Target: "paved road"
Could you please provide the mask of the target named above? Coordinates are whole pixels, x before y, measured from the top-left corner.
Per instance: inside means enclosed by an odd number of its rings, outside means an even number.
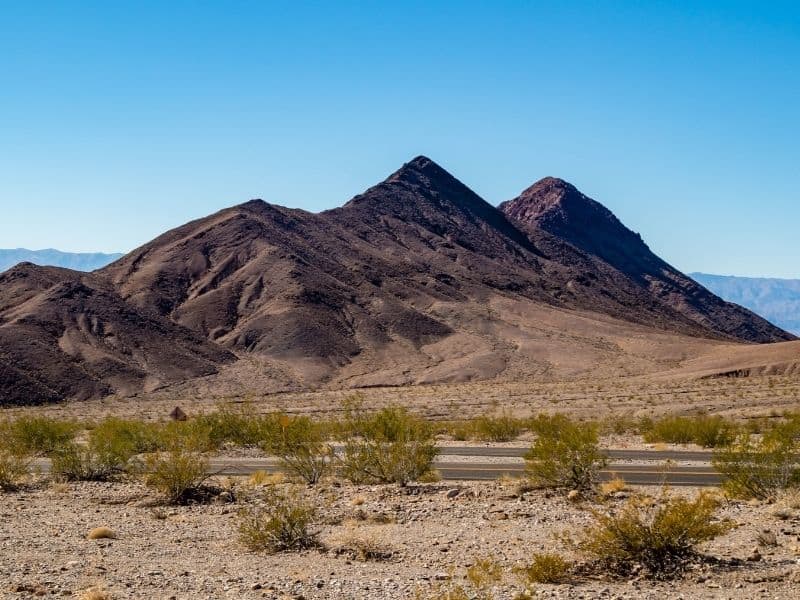
[[[604,454],[613,460],[658,461],[672,460],[677,461],[710,462],[712,453],[708,451],[667,451],[645,450],[603,450]],[[438,454],[442,456],[452,455],[463,456],[506,457],[523,457],[529,448],[512,447],[452,446],[450,447],[440,447]]]
[[[710,467],[711,453],[706,451],[669,451],[605,450],[611,462],[602,473],[603,480],[619,476],[632,485],[659,485],[666,483],[675,486],[719,486],[723,478]],[[439,448],[439,457],[434,464],[444,480],[492,480],[505,476],[518,477],[524,475],[524,464],[520,459],[528,450],[524,448],[459,446]],[[279,471],[277,460],[273,459],[234,459],[220,460],[214,459],[211,468],[216,472],[227,475],[247,475],[259,470],[270,471]],[[509,462],[458,462],[446,459],[453,456],[472,457],[511,458]],[[704,463],[682,466],[681,462]],[[620,463],[616,461],[631,461],[638,464]]]
[[[658,464],[610,464],[600,475],[605,481],[618,476],[631,485],[660,485],[666,483],[673,486],[718,486],[722,481],[722,477],[708,466],[684,466],[676,465],[667,469]],[[434,465],[444,480],[493,480],[504,476],[519,477],[524,474],[524,463],[505,463],[451,462],[437,460]],[[211,464],[212,472],[222,475],[247,475],[258,471],[275,472],[281,470],[275,459],[240,459],[234,460],[212,459]]]
[[[614,450],[607,450],[606,453],[611,462],[601,475],[603,479],[610,479],[616,476],[622,477],[626,483],[633,485],[660,485],[666,483],[673,486],[718,486],[723,480],[710,465],[711,452]],[[504,476],[519,477],[524,474],[524,464],[520,459],[526,452],[526,448],[480,447],[445,447],[439,449],[439,456],[434,464],[444,480],[493,480]],[[274,472],[281,470],[276,458],[211,458],[211,473],[222,475],[248,475],[258,471]],[[456,461],[446,458],[454,456],[496,458],[508,458],[513,460],[489,462]],[[35,466],[45,473],[49,470],[49,461],[43,459],[36,461]],[[681,465],[681,461],[706,464]],[[623,460],[632,462],[618,463]]]

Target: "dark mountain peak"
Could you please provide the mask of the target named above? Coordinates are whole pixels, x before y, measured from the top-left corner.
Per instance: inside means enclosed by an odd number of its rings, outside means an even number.
[[[261,199],[252,199],[240,204],[235,207],[240,209],[254,211],[262,211],[266,208],[270,206],[268,203]]]
[[[523,191],[516,199],[502,204],[500,209],[508,215],[520,221],[530,224],[535,224],[550,231],[561,236],[564,228],[583,227],[601,227],[624,228],[611,211],[598,202],[585,195],[569,182],[555,177],[545,177]]]
[[[424,156],[417,156],[388,177],[380,186],[387,185],[397,185],[417,191],[440,193],[445,192],[451,195],[467,195],[478,199],[477,195],[445,169],[429,158]]]

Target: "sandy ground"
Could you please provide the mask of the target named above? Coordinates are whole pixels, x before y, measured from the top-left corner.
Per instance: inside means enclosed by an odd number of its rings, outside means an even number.
[[[50,406],[3,410],[8,414],[35,412],[70,418],[98,418],[106,415],[131,416],[153,419],[165,419],[175,406],[179,406],[190,415],[213,410],[221,404],[247,404],[255,413],[278,411],[333,417],[341,411],[343,400],[354,395],[361,397],[365,405],[376,408],[392,404],[405,406],[433,419],[454,419],[507,410],[520,417],[547,412],[564,412],[579,418],[600,418],[654,416],[672,413],[706,412],[744,418],[777,416],[788,410],[800,410],[800,375],[779,376],[775,375],[738,378],[689,379],[665,381],[645,378],[617,378],[555,383],[524,382],[516,383],[494,383],[490,382],[305,392],[221,396],[182,394],[167,392],[130,397],[88,401],[76,401]]]
[[[439,483],[403,489],[393,486],[359,486],[327,484],[304,492],[320,509],[320,538],[328,549],[273,555],[249,552],[237,539],[237,523],[239,506],[256,501],[265,488],[242,481],[233,482],[238,504],[214,504],[183,507],[160,507],[151,493],[138,483],[109,483],[41,484],[29,490],[3,495],[0,519],[0,598],[77,597],[90,586],[102,586],[112,598],[185,599],[213,598],[404,599],[426,592],[441,578],[463,578],[464,568],[477,559],[490,557],[502,565],[506,578],[495,590],[495,598],[511,599],[521,588],[512,572],[513,565],[526,563],[533,551],[555,550],[580,560],[565,549],[560,537],[576,532],[592,521],[591,508],[610,509],[625,501],[613,498],[605,505],[574,505],[561,496],[538,491],[517,496],[513,482],[472,483],[459,485]],[[728,503],[720,515],[735,520],[736,529],[701,548],[704,553],[729,562],[698,567],[676,582],[577,578],[566,585],[536,585],[536,596],[555,598],[797,598],[800,583],[800,511],[794,510],[775,516],[777,506]],[[340,550],[355,540],[369,540],[392,555],[387,559],[362,562]],[[758,534],[766,529],[776,535],[776,546],[759,548],[760,560],[751,562]],[[98,525],[112,528],[118,539],[87,540],[87,532]]]

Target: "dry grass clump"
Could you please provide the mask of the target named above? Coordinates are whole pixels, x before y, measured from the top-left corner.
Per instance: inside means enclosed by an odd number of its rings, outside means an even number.
[[[298,551],[318,546],[317,533],[310,530],[317,516],[315,507],[304,500],[297,491],[283,492],[273,487],[268,489],[261,505],[244,509],[239,514],[239,540],[250,550],[271,553]]]
[[[275,485],[279,485],[285,483],[287,479],[285,474],[281,472],[269,473],[264,470],[257,470],[248,477],[248,484],[253,487],[257,487]]]
[[[96,585],[81,591],[78,595],[79,600],[112,600],[113,597],[106,587],[101,585]]]
[[[97,527],[90,530],[87,535],[87,539],[91,540],[106,539],[116,539],[117,535],[113,530],[104,526],[100,526],[102,527]]]
[[[532,429],[537,434],[537,438],[531,448],[525,456],[527,473],[533,483],[540,487],[563,488],[584,493],[593,491],[599,479],[599,472],[608,462],[599,449],[598,427],[595,423],[587,424],[577,423],[562,415],[541,415],[532,421]]]
[[[424,476],[432,470],[432,466],[437,450],[434,440],[434,431],[430,424],[398,407],[389,407],[371,415],[365,414],[358,405],[348,410],[345,422],[345,443],[341,464],[341,474],[354,483],[397,483],[403,486]]]
[[[344,555],[351,559],[363,562],[372,561],[382,561],[389,560],[394,556],[395,552],[391,545],[386,541],[387,534],[384,528],[372,528],[364,530],[353,521],[348,521],[343,530],[332,535],[327,542],[328,547],[339,555]]]
[[[627,485],[623,478],[616,476],[608,481],[601,483],[599,487],[601,493],[605,498],[624,491],[627,489]]]
[[[466,571],[464,581],[460,581],[456,578],[454,568],[444,580],[435,582],[428,590],[418,588],[415,595],[416,600],[493,600],[495,596],[492,588],[502,582],[504,573],[501,565],[492,559],[477,559]]]
[[[585,529],[577,547],[590,556],[603,568],[620,575],[629,575],[642,566],[649,575],[657,578],[670,576],[680,571],[694,554],[696,545],[715,538],[727,532],[733,525],[729,522],[716,520],[715,515],[719,505],[719,498],[708,492],[701,492],[692,500],[677,496],[664,495],[657,503],[646,497],[632,497],[617,513],[594,513],[596,522]]]
[[[571,567],[571,563],[558,554],[552,553],[537,553],[533,555],[532,562],[528,565],[515,568],[515,572],[525,585],[530,586],[534,584],[557,584],[564,583],[568,578]]]

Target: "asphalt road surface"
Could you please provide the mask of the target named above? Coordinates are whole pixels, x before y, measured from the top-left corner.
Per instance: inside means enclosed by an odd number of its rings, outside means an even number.
[[[711,452],[614,450],[606,450],[610,462],[600,475],[607,480],[618,476],[631,485],[657,485],[668,484],[672,486],[719,486],[723,479],[710,465]],[[439,455],[434,465],[444,480],[493,480],[504,476],[519,477],[524,474],[524,464],[520,459],[526,452],[525,448],[488,447],[444,447],[439,449]],[[258,471],[276,472],[281,470],[276,458],[223,458],[215,457],[210,460],[210,470],[211,474],[236,476],[249,475]],[[448,461],[447,457],[455,456],[468,457],[504,458],[517,459],[504,462]],[[45,473],[49,470],[49,461],[42,459],[35,462],[35,467]],[[696,463],[692,465],[681,465],[680,461]],[[631,462],[617,463],[622,460]]]

